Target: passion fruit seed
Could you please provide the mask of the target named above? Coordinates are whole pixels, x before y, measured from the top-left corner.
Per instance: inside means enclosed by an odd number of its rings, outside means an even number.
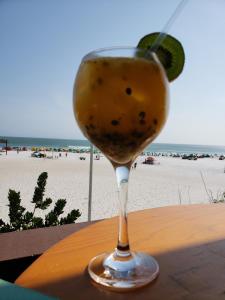
[[[139,113],[139,117],[142,119],[144,119],[146,114],[144,111],[142,111]]]
[[[153,122],[156,126],[158,124],[158,120],[156,119],[154,119]]]
[[[126,93],[127,95],[131,95],[132,94],[132,90],[129,86],[127,89],[126,87]]]
[[[112,120],[111,123],[114,127],[115,126],[119,125],[119,121],[117,120]]]

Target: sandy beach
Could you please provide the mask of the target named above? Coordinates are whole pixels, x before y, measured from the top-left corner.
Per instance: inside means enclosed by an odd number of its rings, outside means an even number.
[[[194,161],[184,160],[180,158],[164,157],[158,156],[156,165],[146,165],[142,164],[145,157],[139,157],[137,161],[137,168],[131,170],[129,189],[129,194],[128,211],[134,211],[154,207],[180,204],[209,203],[209,197],[206,192],[202,178],[203,176],[208,192],[212,194],[214,198],[218,198],[225,189],[225,172],[224,174],[225,161],[221,161],[216,158],[205,158]],[[48,178],[45,196],[50,197],[55,201],[60,198],[67,199],[67,204],[65,210],[65,214],[74,208],[80,209],[82,216],[77,220],[80,222],[87,220],[88,191],[89,169],[89,154],[82,154],[68,153],[68,157],[63,152],[61,157],[52,159],[31,157],[31,151],[25,151],[18,154],[14,151],[9,151],[7,157],[3,152],[0,156],[0,217],[4,220],[8,219],[7,195],[10,188],[21,192],[22,205],[27,209],[32,210],[32,206],[31,202],[37,179],[41,172],[48,171]],[[116,182],[114,172],[112,166],[104,156],[101,156],[100,160],[94,160],[93,169],[93,177],[92,218],[93,220],[110,217],[116,215],[118,207]],[[80,160],[79,156],[85,156],[86,160]],[[46,212],[39,212],[38,215],[43,216]]]

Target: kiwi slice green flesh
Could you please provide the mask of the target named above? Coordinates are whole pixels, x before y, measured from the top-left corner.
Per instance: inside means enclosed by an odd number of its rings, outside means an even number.
[[[154,51],[157,55],[166,72],[169,81],[172,81],[178,77],[182,71],[184,66],[185,59],[185,55],[184,50],[182,45],[177,39],[170,35],[166,34],[165,36],[158,46],[154,49],[156,39],[160,36],[160,32],[156,32],[147,35],[142,38],[139,42],[137,47],[145,49]]]

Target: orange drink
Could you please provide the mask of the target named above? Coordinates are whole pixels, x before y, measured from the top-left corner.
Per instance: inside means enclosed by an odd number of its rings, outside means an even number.
[[[158,135],[166,120],[168,110],[167,91],[167,80],[161,67],[158,62],[140,57],[93,57],[82,62],[76,77],[74,92],[74,111],[76,119],[84,135],[111,160],[114,164],[128,164],[134,160],[141,151]]]

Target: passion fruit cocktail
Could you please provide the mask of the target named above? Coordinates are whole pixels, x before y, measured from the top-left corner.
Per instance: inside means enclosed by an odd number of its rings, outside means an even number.
[[[148,59],[136,56],[132,57],[96,57],[94,55],[84,59],[80,66],[76,79],[74,93],[74,110],[77,121],[82,131],[87,138],[108,157],[113,164],[121,165],[132,163],[137,156],[158,134],[165,123],[168,109],[167,92],[167,80],[165,76],[164,71],[154,56]]]
[[[120,205],[118,239],[116,249],[111,253],[103,253],[93,258],[88,265],[88,273],[94,281],[111,289],[122,291],[137,288],[147,284],[156,278],[159,273],[159,265],[153,257],[144,253],[130,251],[127,222],[127,215],[126,211],[129,173],[132,163],[148,144],[156,138],[166,121],[168,110],[168,79],[172,80],[177,77],[183,65],[176,62],[181,55],[173,56],[169,55],[174,40],[173,36],[168,38],[166,44],[160,43],[161,47],[153,47],[158,49],[164,67],[162,67],[155,53],[148,49],[148,45],[152,45],[159,34],[154,33],[143,38],[140,42],[138,48],[118,48],[104,49],[92,52],[84,57],[79,68],[74,85],[73,100],[74,113],[78,124],[83,133],[96,147],[102,151],[111,162],[115,170],[119,193],[119,201]],[[181,66],[178,70],[176,65]]]

